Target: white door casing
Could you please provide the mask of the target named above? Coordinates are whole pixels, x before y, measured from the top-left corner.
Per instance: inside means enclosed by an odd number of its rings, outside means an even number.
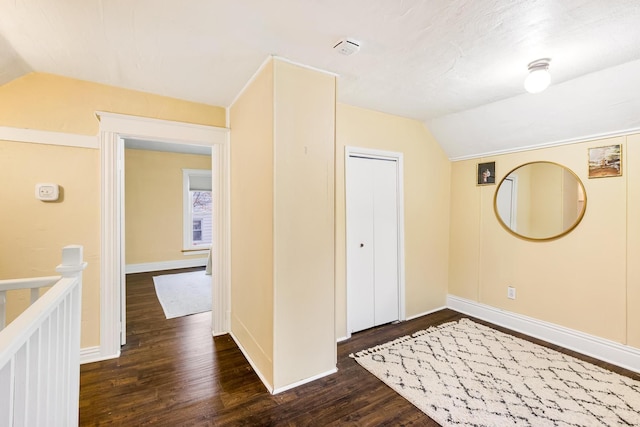
[[[119,357],[121,344],[124,340],[124,326],[122,322],[125,310],[123,289],[124,267],[124,191],[123,172],[124,138],[132,138],[177,144],[200,145],[211,147],[212,159],[212,169],[220,172],[213,174],[212,190],[219,196],[213,213],[218,236],[212,248],[215,254],[212,269],[213,302],[212,319],[212,332],[215,336],[229,331],[230,262],[229,255],[229,164],[228,129],[111,113],[97,112],[97,116],[100,121],[99,136],[101,155],[101,284],[100,359]]]
[[[347,270],[347,331],[348,337],[354,331],[395,320],[405,320],[404,245],[403,184],[402,153],[398,153],[352,147],[345,147],[345,158]],[[358,215],[357,211],[366,212],[375,212],[375,218],[371,215]],[[371,287],[375,280],[386,285]],[[387,304],[375,304],[375,300],[387,302]],[[357,179],[359,175],[367,178]]]

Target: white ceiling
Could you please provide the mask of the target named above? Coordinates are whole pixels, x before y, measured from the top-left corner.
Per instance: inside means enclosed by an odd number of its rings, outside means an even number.
[[[640,127],[640,0],[269,0],[0,0],[0,85],[31,71],[51,73],[219,106],[229,105],[269,54],[339,74],[338,101],[420,120],[428,126],[451,159],[462,158]],[[528,63],[542,57],[551,57],[552,86],[540,95],[526,94],[522,86]],[[361,42],[361,52],[352,56],[339,55],[331,46],[346,36]]]

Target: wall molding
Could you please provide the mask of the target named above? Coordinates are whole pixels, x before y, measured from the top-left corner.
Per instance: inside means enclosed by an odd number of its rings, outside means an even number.
[[[171,270],[175,269],[197,267],[206,266],[207,262],[207,258],[194,258],[192,259],[176,260],[155,262],[132,264],[127,264],[125,267],[125,274],[159,271],[164,270]]]
[[[424,316],[440,311],[447,308],[447,306],[441,306],[441,307],[430,310],[425,312],[410,316],[406,318],[407,321],[411,320]]]
[[[231,330],[229,334],[244,356],[265,387],[269,393],[274,394],[274,387],[270,383],[263,375],[251,358],[248,353],[242,345],[240,341],[234,334]]]
[[[633,128],[603,133],[583,136],[575,138],[561,140],[545,143],[504,150],[499,150],[488,152],[456,157],[451,157],[448,159],[452,162],[489,157],[536,150],[574,144],[583,143],[604,139],[630,135],[640,133],[640,127],[635,127]]]
[[[0,140],[23,142],[52,145],[95,149],[99,149],[99,141],[96,136],[92,136],[59,132],[23,128],[19,128],[0,126]]]
[[[351,146],[345,146],[344,151],[345,201],[345,205],[348,209],[349,203],[348,197],[350,185],[349,174],[351,157],[358,157],[370,159],[378,159],[395,161],[397,165],[396,173],[397,183],[398,253],[398,321],[406,321],[406,292],[405,251],[405,222],[404,199],[404,156],[402,152],[398,152],[361,147]],[[347,338],[351,337],[351,331],[349,309],[350,305],[349,266],[349,251],[346,251],[346,270],[347,274],[345,283],[346,289],[346,314]],[[348,214],[345,218],[345,236],[348,236],[350,225]]]
[[[119,357],[120,354],[107,356],[106,357],[101,354],[101,346],[94,346],[90,347],[80,348],[80,364],[84,364],[102,361],[111,359]]]
[[[211,126],[164,120],[97,111],[96,115],[99,120],[99,134],[101,170],[101,213],[100,344],[102,357],[118,357],[120,349],[126,338],[126,319],[124,281],[125,268],[124,249],[124,216],[123,212],[124,190],[124,138],[130,138],[177,144],[196,145],[211,147],[212,169],[218,171],[213,178],[213,189],[219,197],[215,215],[218,238],[212,248],[219,256],[215,257],[212,267],[212,278],[215,306],[212,312],[212,330],[217,333],[228,331],[230,323],[229,315],[230,289],[229,273],[230,262],[225,251],[230,245],[229,198],[229,129]]]
[[[272,394],[274,395],[294,388],[302,385],[316,380],[335,373],[339,370],[336,368],[333,369],[302,380],[288,385],[284,387],[276,388],[278,389],[273,390]]]
[[[635,348],[568,328],[515,313],[503,310],[484,304],[451,295],[447,295],[447,307],[451,309],[492,323],[563,347],[598,359],[635,372],[640,372],[640,349]]]

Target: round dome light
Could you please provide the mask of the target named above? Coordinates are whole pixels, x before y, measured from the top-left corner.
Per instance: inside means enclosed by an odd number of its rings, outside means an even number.
[[[549,71],[548,72],[550,59],[544,59],[536,60],[529,64],[528,68],[529,70],[529,74],[525,80],[524,85],[525,89],[530,93],[538,93],[543,91],[549,86],[551,79]]]

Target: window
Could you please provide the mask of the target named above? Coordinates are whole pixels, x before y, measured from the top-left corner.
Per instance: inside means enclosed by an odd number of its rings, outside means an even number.
[[[193,236],[192,238],[193,242],[198,242],[202,241],[202,219],[194,219],[193,222]]]
[[[208,249],[212,243],[212,236],[213,232],[212,221],[213,202],[212,191],[212,178],[210,170],[203,170],[183,169],[184,217],[184,240],[183,249],[187,250]]]

